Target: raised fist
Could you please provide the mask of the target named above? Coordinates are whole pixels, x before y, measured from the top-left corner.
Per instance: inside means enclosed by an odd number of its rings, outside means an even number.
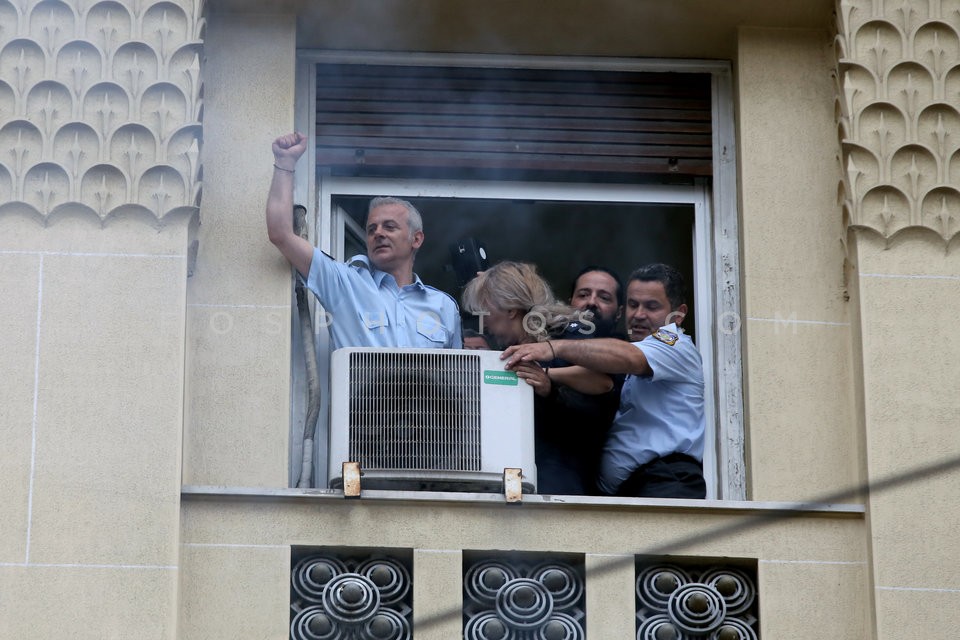
[[[272,145],[272,149],[275,159],[277,165],[284,169],[292,170],[297,161],[307,148],[307,137],[298,132],[288,134],[282,135],[275,139]]]

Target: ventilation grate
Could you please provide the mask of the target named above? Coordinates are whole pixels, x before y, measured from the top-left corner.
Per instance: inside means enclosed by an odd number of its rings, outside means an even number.
[[[356,550],[314,550],[293,548],[292,552],[290,640],[297,640],[412,640],[412,593],[411,560],[408,554],[374,552],[369,554]]]
[[[720,638],[734,640],[758,640],[757,597],[755,571],[726,565],[697,566],[689,564],[651,563],[651,559],[638,559],[636,585],[638,630],[636,640],[659,640],[663,638]]]
[[[363,470],[387,469],[463,471],[479,471],[481,464],[480,359],[475,354],[370,352],[357,352],[350,355],[349,406],[349,427],[350,459],[359,462]]]
[[[499,554],[495,556],[476,556],[468,551],[464,564],[463,592],[464,640],[486,640],[490,638],[584,640],[586,619],[585,606],[585,578],[582,558],[560,557],[556,554]]]

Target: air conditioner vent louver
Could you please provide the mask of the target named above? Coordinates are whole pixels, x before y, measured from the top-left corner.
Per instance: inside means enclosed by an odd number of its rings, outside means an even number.
[[[350,460],[359,462],[362,469],[411,469],[479,471],[481,465],[480,358],[474,354],[382,352],[352,352],[349,367],[349,443]]]
[[[502,491],[504,468],[521,468],[524,490],[531,493],[536,487],[536,468],[534,460],[533,389],[504,368],[497,351],[413,349],[345,348],[334,351],[331,363],[331,400],[328,478],[330,487],[342,487],[342,464],[347,461],[359,463],[363,488],[450,491]]]

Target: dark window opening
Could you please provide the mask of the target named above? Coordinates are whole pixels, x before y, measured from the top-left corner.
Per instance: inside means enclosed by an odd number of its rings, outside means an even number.
[[[633,269],[648,262],[663,262],[677,266],[687,279],[689,316],[684,322],[685,329],[695,339],[695,315],[693,259],[694,206],[683,204],[616,203],[439,198],[412,198],[412,202],[421,213],[424,221],[425,241],[417,256],[415,269],[424,282],[445,291],[459,301],[460,294],[455,275],[450,268],[449,243],[465,238],[474,238],[485,245],[491,265],[507,259],[534,263],[560,299],[568,300],[573,279],[582,267],[593,264],[615,269],[626,282]],[[362,227],[369,200],[366,196],[335,196],[334,201]],[[363,251],[363,245],[352,245]]]

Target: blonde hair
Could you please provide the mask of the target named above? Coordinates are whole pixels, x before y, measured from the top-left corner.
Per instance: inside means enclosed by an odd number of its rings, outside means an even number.
[[[503,261],[481,273],[467,284],[462,295],[463,308],[468,312],[478,314],[494,309],[505,311],[517,310],[526,315],[536,315],[536,322],[524,320],[524,329],[539,342],[560,335],[574,321],[579,319],[579,312],[571,306],[559,302],[554,295],[550,286],[539,274],[534,264],[509,261]]]

